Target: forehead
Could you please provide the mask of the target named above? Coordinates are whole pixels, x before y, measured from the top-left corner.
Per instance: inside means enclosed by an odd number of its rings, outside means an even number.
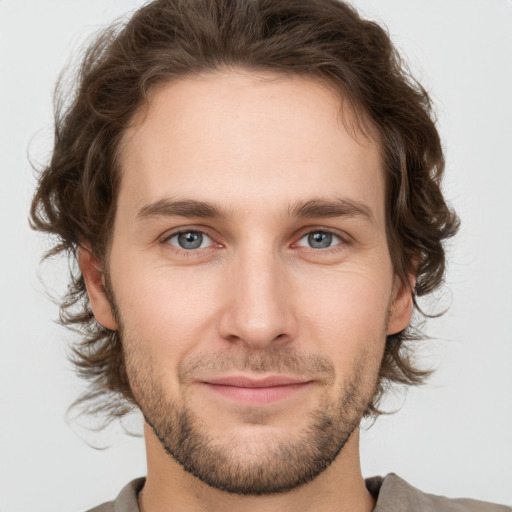
[[[132,126],[124,135],[120,151],[121,185],[119,205],[127,204],[133,211],[145,204],[170,197],[181,197],[220,202],[233,209],[247,210],[253,206],[261,209],[313,198],[335,198],[341,195],[360,202],[368,203],[376,217],[383,215],[383,180],[378,146],[374,140],[357,134],[354,111],[327,87],[312,79],[245,72],[218,73],[192,77],[161,85],[151,95],[148,104],[137,113]]]

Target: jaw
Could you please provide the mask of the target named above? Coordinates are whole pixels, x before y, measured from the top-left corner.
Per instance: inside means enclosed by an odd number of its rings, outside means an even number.
[[[258,496],[245,496],[224,492],[208,486],[186,471],[167,454],[150,426],[146,423],[144,427],[148,461],[148,473],[143,495],[138,497],[142,512],[153,510],[166,510],[172,503],[172,509],[214,512],[221,510],[228,512],[259,512],[263,509],[267,512],[352,512],[357,511],[368,512],[373,509],[375,502],[367,490],[361,473],[359,459],[359,428],[354,430],[340,454],[326,470],[314,480],[286,493]]]

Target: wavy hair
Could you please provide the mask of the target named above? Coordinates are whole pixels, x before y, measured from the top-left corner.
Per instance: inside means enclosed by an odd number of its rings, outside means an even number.
[[[73,347],[72,359],[79,374],[89,381],[89,388],[78,401],[90,413],[106,413],[106,423],[125,414],[134,404],[125,365],[120,335],[100,325],[94,318],[76,256],[80,242],[87,241],[96,259],[106,262],[121,175],[116,156],[121,137],[156,85],[196,74],[231,68],[316,78],[334,88],[354,109],[379,140],[386,180],[386,224],[389,249],[395,273],[406,283],[408,273],[417,276],[412,298],[418,311],[416,299],[440,288],[445,272],[444,241],[458,230],[458,217],[445,202],[440,186],[444,168],[444,157],[429,95],[408,71],[382,26],[361,18],[352,7],[337,0],[156,0],[140,8],[127,22],[118,22],[103,31],[86,50],[71,94],[56,93],[54,149],[49,164],[41,170],[30,213],[32,228],[54,235],[57,242],[45,257],[66,252],[71,261],[69,286],[60,306],[61,323],[80,332],[82,340]],[[412,342],[422,337],[413,325],[387,338],[377,391],[366,414],[378,416],[380,399],[391,384],[419,385],[430,373],[415,366]]]

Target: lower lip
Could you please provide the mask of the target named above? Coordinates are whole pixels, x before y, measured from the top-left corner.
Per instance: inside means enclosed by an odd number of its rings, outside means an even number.
[[[208,388],[214,392],[224,397],[243,404],[248,405],[252,404],[255,405],[272,403],[286,399],[309,387],[313,383],[309,382],[269,387],[257,387],[255,388],[213,384],[209,383],[204,383]]]

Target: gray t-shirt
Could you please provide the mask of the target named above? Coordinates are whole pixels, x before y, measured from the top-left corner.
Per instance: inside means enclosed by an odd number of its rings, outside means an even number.
[[[494,504],[466,498],[453,499],[424,493],[413,487],[392,472],[384,478],[380,477],[373,477],[366,480],[366,486],[377,502],[373,512],[512,512],[512,508],[507,506]],[[136,496],[144,485],[145,479],[139,478],[131,482],[122,489],[115,501],[106,503],[87,512],[140,512]]]

